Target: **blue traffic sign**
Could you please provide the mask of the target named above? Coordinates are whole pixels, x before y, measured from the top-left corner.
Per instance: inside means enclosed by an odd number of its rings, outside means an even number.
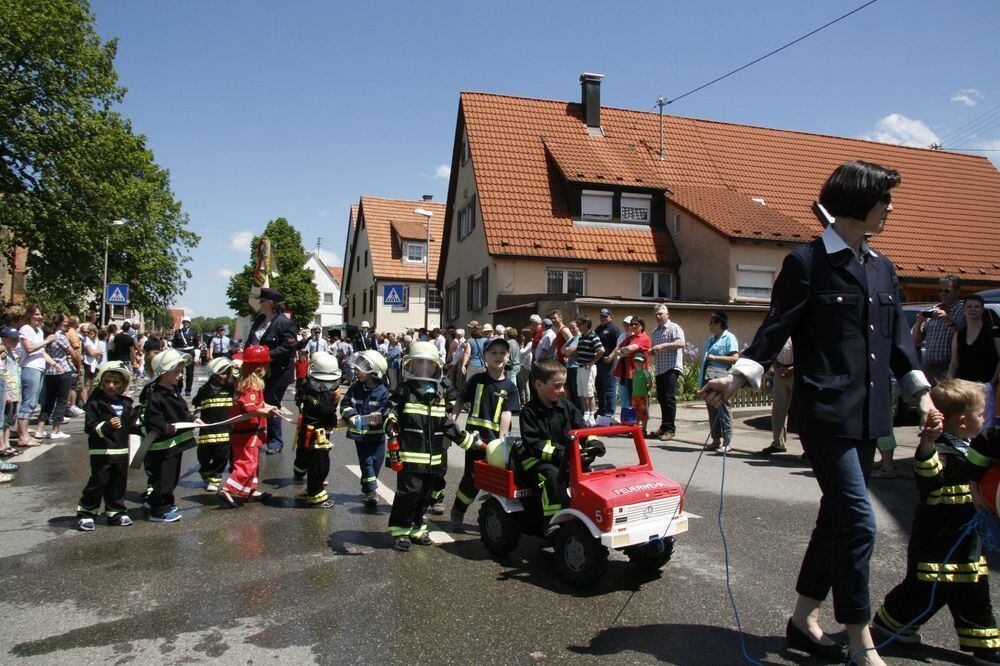
[[[394,284],[390,285],[383,285],[383,301],[385,305],[398,307],[406,305],[404,286],[399,284]]]
[[[125,284],[107,284],[105,295],[105,302],[110,305],[126,305],[128,301],[129,285]]]

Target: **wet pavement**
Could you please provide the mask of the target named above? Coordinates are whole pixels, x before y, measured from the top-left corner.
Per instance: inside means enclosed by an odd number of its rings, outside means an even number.
[[[742,661],[735,619],[727,597],[723,550],[716,521],[723,457],[707,453],[700,461],[684,507],[695,515],[688,532],[678,538],[673,559],[658,576],[643,577],[616,553],[606,574],[592,589],[578,592],[560,580],[553,569],[551,548],[542,540],[526,536],[511,557],[490,558],[475,533],[448,535],[444,519],[436,525],[438,544],[397,554],[386,532],[389,506],[383,500],[375,510],[362,507],[353,444],[336,434],[329,488],[337,506],[329,510],[299,507],[293,498],[303,487],[291,484],[291,450],[262,458],[261,488],[276,494],[268,503],[227,510],[203,489],[194,452],[186,452],[178,502],[183,518],[177,524],[149,524],[139,506],[143,472],[130,472],[127,502],[136,525],[124,529],[99,524],[93,533],[76,532],[75,506],[89,471],[81,418],[65,427],[74,436],[21,463],[17,481],[0,488],[0,662],[30,660],[34,663],[286,663],[527,663],[607,660],[683,664],[733,664]],[[784,647],[783,626],[794,602],[793,584],[819,499],[815,483],[793,438],[789,454],[768,461],[748,454],[769,444],[769,433],[754,429],[745,418],[736,424],[736,452],[727,458],[724,524],[728,540],[732,583],[749,654],[765,664],[815,663]],[[880,531],[871,582],[875,604],[901,578],[905,565],[905,541],[916,495],[909,470],[914,429],[898,429],[901,479],[873,482]],[[681,483],[687,480],[708,430],[705,410],[681,407],[679,439],[651,444],[654,465]],[[925,647],[891,647],[883,651],[890,663],[965,663],[944,612],[923,628]],[[610,440],[608,461],[624,464],[632,454],[625,440]],[[450,456],[448,506],[461,472],[459,455]],[[389,471],[380,478],[390,492],[395,484]],[[834,628],[831,610],[824,609],[824,622]]]

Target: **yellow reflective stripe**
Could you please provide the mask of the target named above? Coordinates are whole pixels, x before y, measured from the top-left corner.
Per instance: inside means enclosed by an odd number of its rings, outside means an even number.
[[[967,452],[966,457],[968,461],[975,465],[982,467],[989,467],[998,461],[998,459],[984,455],[974,448],[970,448]]]
[[[207,444],[227,442],[230,440],[230,434],[225,432],[219,433],[200,434],[198,437],[199,444]]]
[[[102,430],[106,423],[106,421],[101,422],[95,426],[95,433],[99,436],[103,438],[105,437],[105,435],[102,431]]]
[[[1000,629],[996,628],[972,628],[956,627],[956,631],[959,636],[980,637],[1000,637]]]
[[[431,407],[416,403],[406,403],[403,408],[403,413],[410,414],[415,414],[429,416]]]
[[[498,400],[496,408],[494,412],[493,419],[495,423],[499,424],[502,412],[503,412],[504,400],[503,396],[498,396]]]
[[[467,506],[472,504],[476,497],[470,497],[458,489],[456,492],[456,498],[463,504]]]
[[[877,614],[880,619],[894,632],[902,630],[906,623],[901,623],[897,621],[891,616],[887,612],[883,606],[878,609]],[[916,624],[903,631],[902,631],[902,635],[914,635],[921,626]]]
[[[394,537],[409,535],[410,531],[410,527],[401,527],[389,525],[389,529],[390,535]]]
[[[551,461],[556,450],[555,446],[552,444],[551,440],[545,440],[543,443],[543,447],[541,453],[541,459],[545,461]]]
[[[542,490],[542,497],[541,501],[543,510],[543,515],[548,516],[553,515],[563,508],[559,502],[551,502],[548,495],[544,476],[540,475],[540,479],[539,486]]]
[[[537,457],[528,457],[523,461],[522,466],[525,471],[529,470],[541,462]]]
[[[307,504],[319,504],[327,501],[329,498],[327,491],[324,489],[314,496],[307,496],[306,500]]]
[[[205,400],[199,405],[199,409],[218,407],[230,407],[234,404],[234,400],[230,396],[225,398],[214,398]]]
[[[403,451],[400,453],[402,461],[417,464],[432,464],[430,465],[440,464],[442,460],[442,456],[439,454],[433,454]]]
[[[1000,648],[1000,638],[975,639],[959,636],[960,646],[975,648]]]
[[[941,472],[943,468],[940,462],[937,452],[934,452],[931,457],[926,460],[914,460],[914,471],[917,475],[925,477],[932,477],[936,476]]]
[[[918,562],[917,567],[919,571],[926,571],[935,572],[939,571],[950,572],[957,572],[980,571],[986,570],[987,564],[985,557],[981,557],[978,562],[948,563]]]
[[[474,400],[474,404],[472,409],[470,412],[470,416],[479,416],[480,412],[482,397],[484,389],[484,384],[478,384],[476,388],[476,392]]]
[[[927,501],[928,505],[953,504],[961,504],[972,503],[971,489],[967,483],[960,485],[944,486],[930,492]]]
[[[496,423],[485,419],[473,417],[469,417],[467,420],[467,425],[481,427],[489,430],[493,432],[499,432],[499,425]]]
[[[90,455],[115,455],[128,454],[129,450],[126,446],[125,448],[105,449],[90,449]]]
[[[428,530],[426,524],[421,524],[423,525],[413,527],[408,532],[411,538],[418,538],[424,536]]]

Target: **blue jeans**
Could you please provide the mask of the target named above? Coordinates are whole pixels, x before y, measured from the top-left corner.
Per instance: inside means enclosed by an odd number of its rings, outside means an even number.
[[[36,406],[43,381],[43,371],[38,369],[30,368],[21,368],[21,382],[22,386],[21,397],[21,403],[17,418],[28,420]]]
[[[361,472],[361,489],[363,493],[374,492],[378,486],[377,479],[385,459],[385,438],[378,441],[355,441],[359,465]]]
[[[283,448],[283,441],[282,428],[283,420],[278,416],[269,416],[267,419],[267,438],[266,449],[274,451],[281,451]],[[265,402],[270,405],[282,406],[283,397],[288,387],[288,384],[273,386],[265,386],[264,393]]]
[[[613,416],[615,411],[616,378],[611,373],[612,363],[605,363],[602,358],[597,364],[596,385],[596,394],[598,406],[598,413],[607,416]]]
[[[822,492],[818,517],[803,559],[795,590],[803,596],[823,601],[832,588],[835,619],[842,624],[866,624],[871,618],[869,588],[869,564],[874,547],[876,531],[875,518],[868,495],[868,482],[876,447],[876,440],[857,440],[802,436],[801,441]]]
[[[730,408],[724,403],[721,407],[715,408],[709,405],[707,408],[712,440],[714,442],[721,442],[725,446],[730,446],[732,437],[731,420]]]

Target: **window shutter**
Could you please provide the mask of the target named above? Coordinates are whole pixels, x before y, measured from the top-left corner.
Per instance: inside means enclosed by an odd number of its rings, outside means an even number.
[[[470,231],[475,228],[476,224],[477,195],[473,195],[469,208],[469,213],[470,217],[469,226]]]
[[[456,320],[459,316],[460,306],[461,280],[457,277],[454,283],[454,296],[452,318]]]
[[[480,302],[481,306],[485,309],[487,305],[489,289],[488,288],[488,274],[489,270],[487,265],[482,272],[481,289]]]
[[[473,276],[469,276],[467,279],[467,310],[472,311],[474,308],[473,294],[474,280]]]

